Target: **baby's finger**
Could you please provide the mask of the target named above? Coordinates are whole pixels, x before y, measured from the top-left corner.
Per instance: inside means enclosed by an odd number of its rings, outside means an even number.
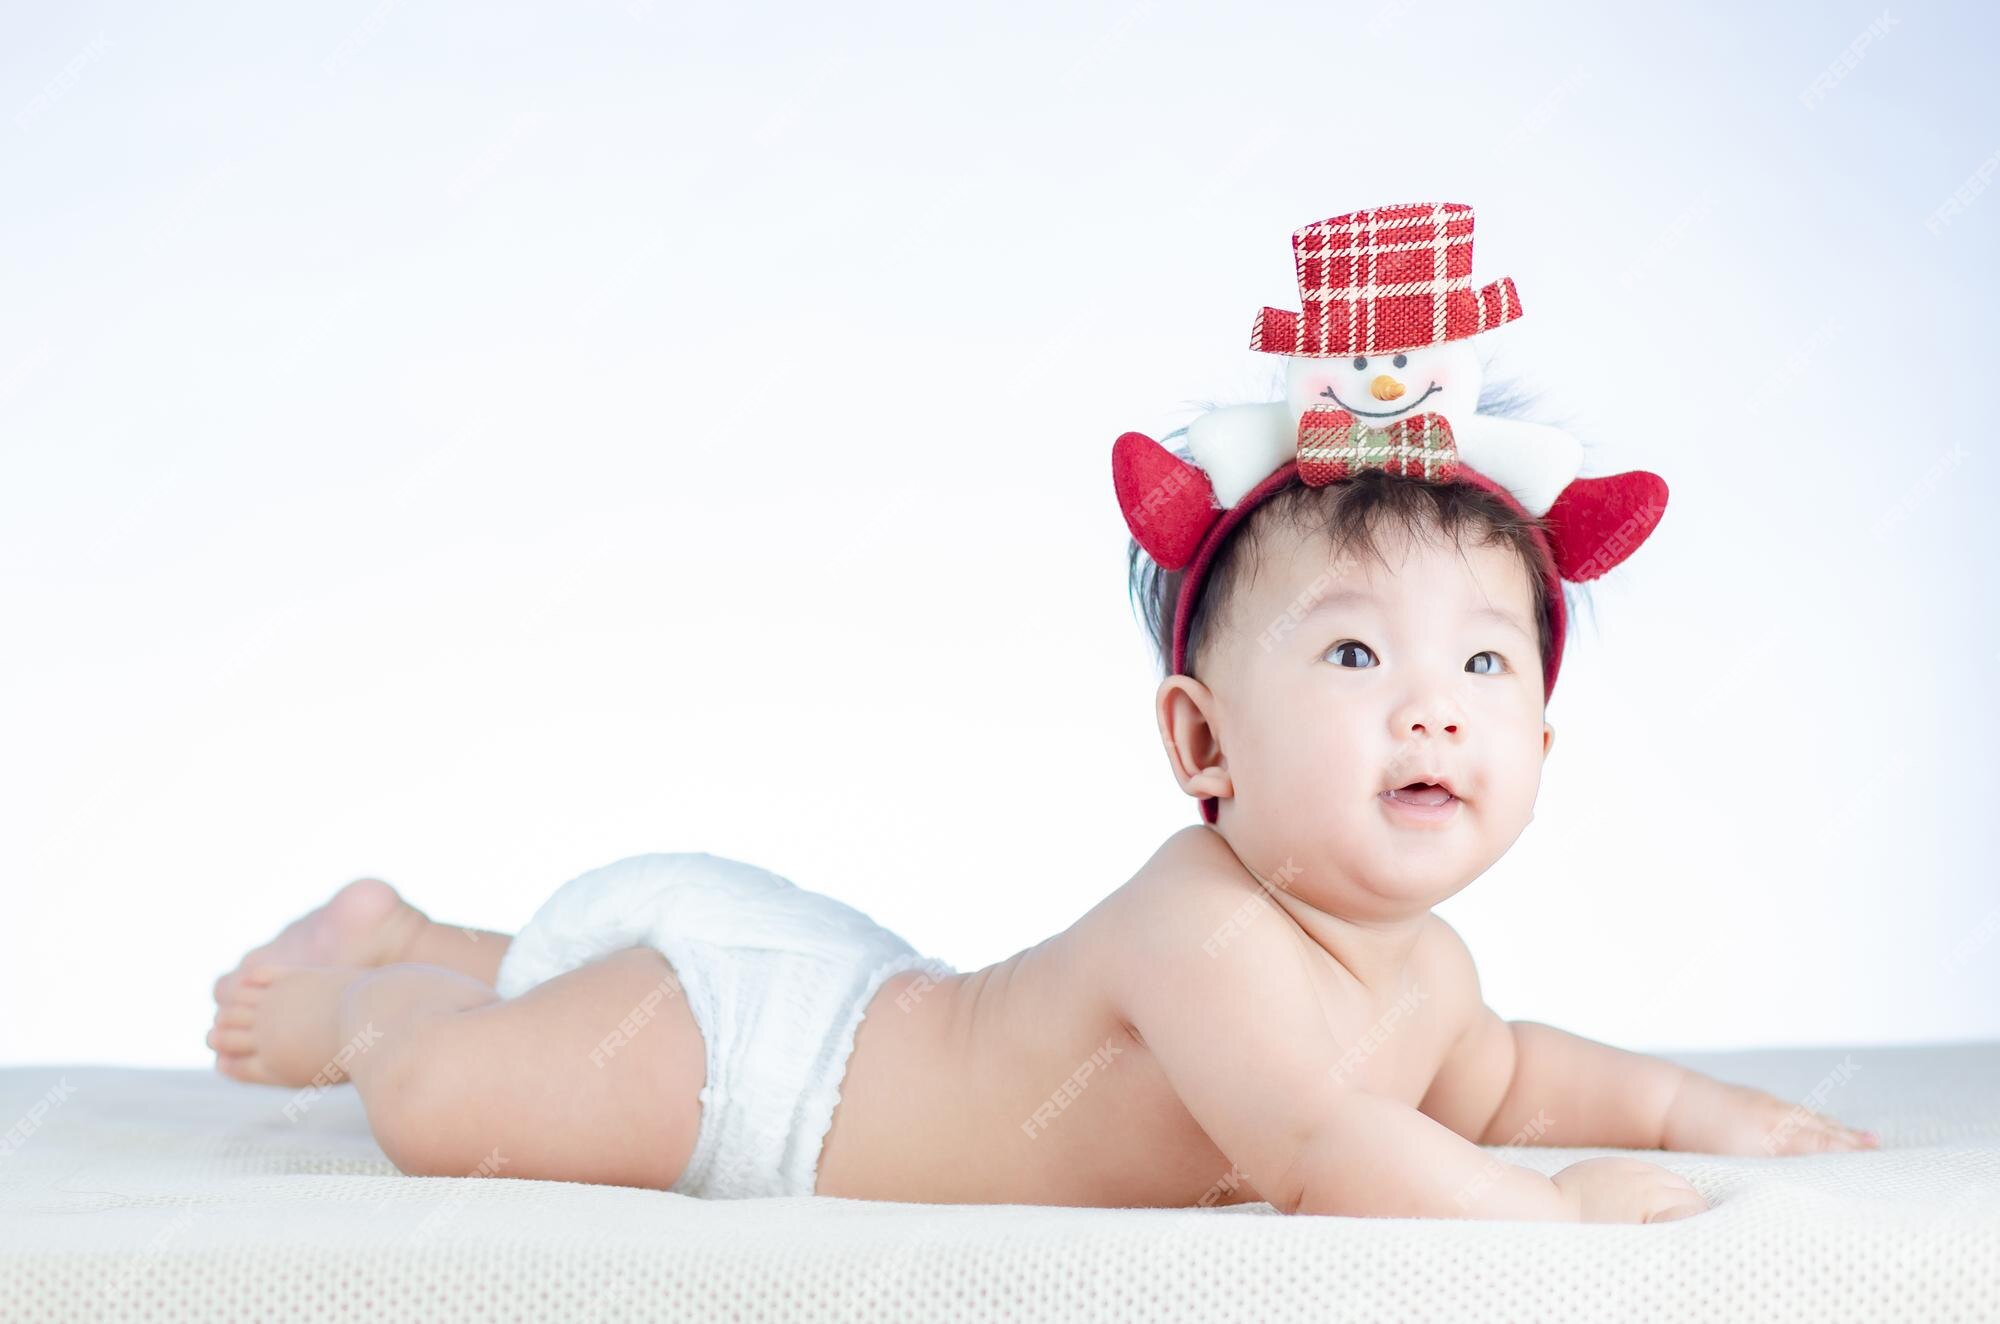
[[[1821,1151],[1844,1152],[1853,1151],[1871,1147],[1871,1142],[1865,1139],[1862,1134],[1839,1124],[1834,1124],[1814,1128],[1811,1133]]]
[[[1814,1113],[1814,1117],[1821,1127],[1850,1147],[1876,1147],[1879,1143],[1879,1138],[1873,1131],[1866,1131],[1848,1126],[1830,1115]]]
[[[1704,1202],[1697,1201],[1677,1203],[1653,1214],[1647,1221],[1652,1222],[1672,1221],[1706,1211],[1709,1206]]]
[[[1836,1132],[1816,1123],[1809,1118],[1792,1120],[1768,1135],[1766,1139],[1766,1148],[1775,1155],[1788,1156],[1819,1154],[1840,1148]]]

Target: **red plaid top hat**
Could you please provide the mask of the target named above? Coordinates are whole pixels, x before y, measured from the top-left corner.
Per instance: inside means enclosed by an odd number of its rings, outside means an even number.
[[[1348,213],[1303,226],[1292,234],[1302,313],[1263,308],[1252,325],[1252,350],[1304,357],[1374,356],[1473,336],[1519,318],[1521,310],[1511,277],[1474,289],[1471,280],[1474,215],[1471,206],[1454,203],[1423,203],[1380,207]]]

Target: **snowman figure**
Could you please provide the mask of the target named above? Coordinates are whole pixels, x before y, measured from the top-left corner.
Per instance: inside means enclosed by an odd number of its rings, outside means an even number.
[[[1283,400],[1214,410],[1188,425],[1188,453],[1206,474],[1218,505],[1226,509],[1294,454],[1304,464],[1315,440],[1335,435],[1358,444],[1413,435],[1418,426],[1444,438],[1464,464],[1507,488],[1530,514],[1561,520],[1562,506],[1593,507],[1608,499],[1625,508],[1652,491],[1636,474],[1580,479],[1581,445],[1560,429],[1476,412],[1484,374],[1471,338],[1519,318],[1522,309],[1510,277],[1474,289],[1471,278],[1474,214],[1466,204],[1438,203],[1381,207],[1328,218],[1295,231],[1293,245],[1303,312],[1263,308],[1252,326],[1251,349],[1286,356],[1286,395]]]
[[[1219,501],[1229,506],[1295,449],[1302,426],[1311,414],[1347,413],[1362,427],[1381,429],[1430,413],[1446,420],[1462,462],[1508,488],[1531,514],[1544,515],[1577,474],[1582,456],[1580,444],[1567,433],[1552,427],[1476,412],[1484,375],[1476,351],[1467,339],[1385,353],[1337,358],[1287,356],[1285,400],[1215,410],[1194,420],[1188,428],[1189,453],[1210,475]]]

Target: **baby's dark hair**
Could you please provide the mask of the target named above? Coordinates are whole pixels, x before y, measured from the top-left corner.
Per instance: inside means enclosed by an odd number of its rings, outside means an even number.
[[[1378,544],[1385,529],[1420,538],[1440,536],[1461,549],[1468,534],[1479,544],[1513,550],[1529,579],[1540,661],[1546,660],[1553,645],[1553,621],[1541,585],[1548,558],[1534,538],[1541,521],[1515,511],[1493,494],[1467,483],[1437,483],[1392,476],[1376,469],[1324,487],[1292,485],[1268,500],[1230,533],[1216,553],[1196,601],[1188,631],[1187,672],[1195,675],[1202,645],[1222,616],[1239,583],[1255,577],[1258,548],[1273,527],[1285,522],[1300,533],[1327,538],[1337,558],[1367,553],[1386,565]],[[1128,591],[1158,651],[1163,673],[1171,668],[1176,606],[1185,572],[1163,570],[1133,541],[1128,548]],[[1481,403],[1482,412],[1519,414],[1522,398],[1509,394]]]

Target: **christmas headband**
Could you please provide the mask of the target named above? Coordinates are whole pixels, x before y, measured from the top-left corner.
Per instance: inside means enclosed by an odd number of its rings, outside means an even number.
[[[1534,537],[1545,554],[1541,590],[1550,616],[1552,642],[1544,661],[1545,697],[1553,692],[1567,628],[1560,582],[1593,580],[1626,559],[1657,527],[1668,499],[1665,481],[1646,470],[1580,478],[1581,445],[1560,429],[1476,412],[1483,375],[1472,338],[1517,319],[1522,311],[1511,277],[1474,289],[1471,279],[1474,214],[1465,204],[1379,206],[1306,225],[1292,234],[1301,312],[1263,308],[1253,321],[1250,348],[1287,358],[1284,400],[1213,410],[1188,428],[1189,463],[1140,432],[1126,432],[1113,444],[1112,469],[1117,498],[1135,542],[1164,570],[1184,570],[1176,605],[1170,671],[1185,674],[1189,620],[1213,558],[1231,531],[1267,499],[1292,485],[1323,486],[1372,469],[1422,481],[1476,485],[1539,524]],[[1201,802],[1205,820],[1216,821],[1213,798]]]

